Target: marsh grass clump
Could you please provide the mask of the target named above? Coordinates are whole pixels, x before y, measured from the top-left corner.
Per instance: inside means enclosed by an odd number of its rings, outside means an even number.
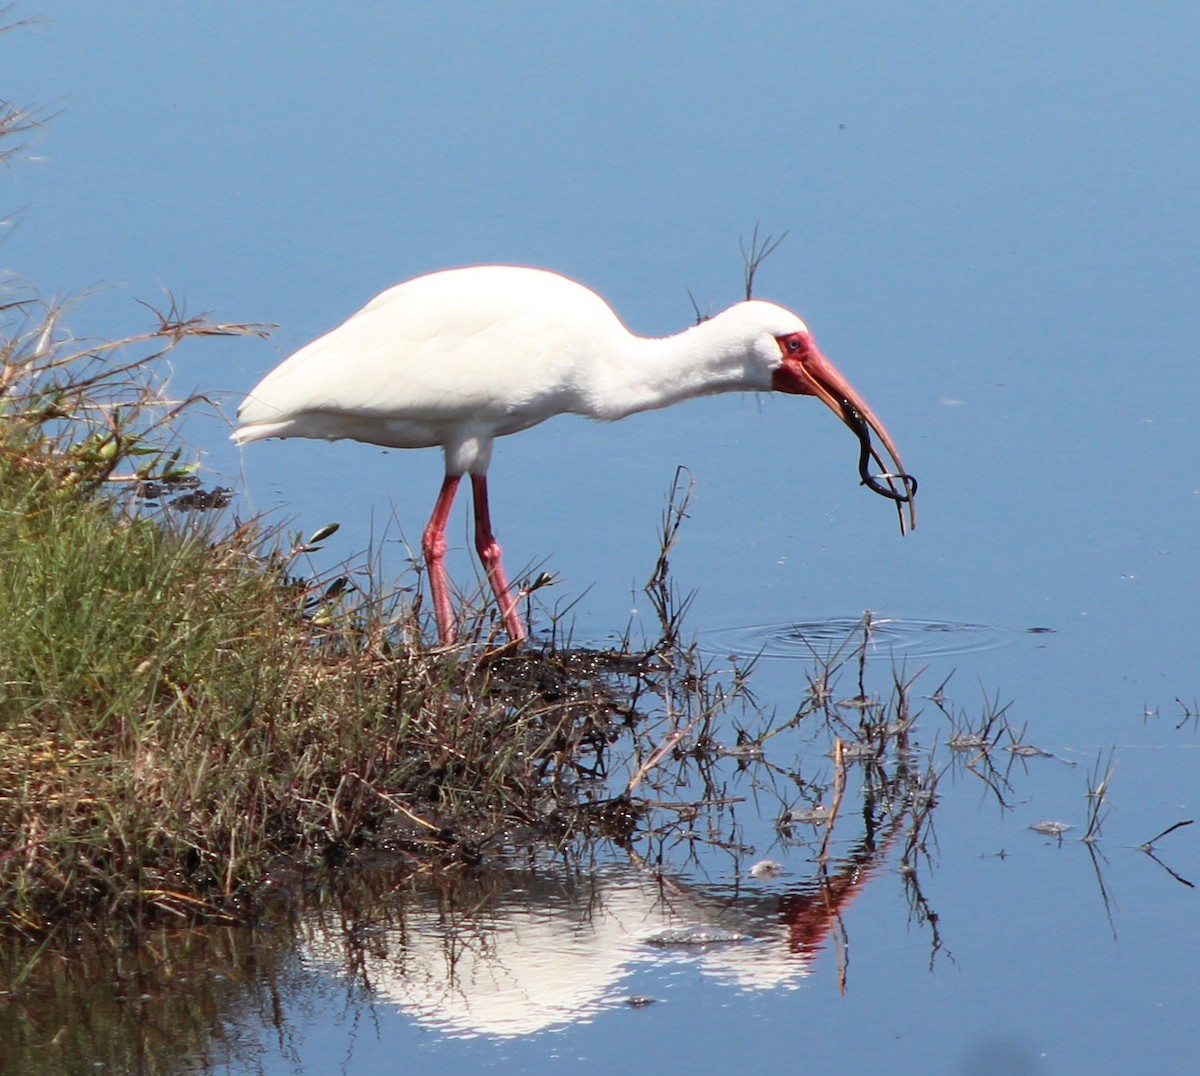
[[[515,828],[544,824],[548,813],[535,806],[550,788],[558,799],[597,762],[578,761],[603,749],[612,705],[597,670],[574,669],[568,660],[497,659],[482,646],[452,655],[423,650],[411,610],[357,572],[316,580],[298,572],[309,543],[280,541],[224,514],[147,507],[137,494],[179,505],[167,492],[195,481],[170,433],[173,422],[203,398],[171,399],[156,376],[164,352],[196,337],[262,332],[260,328],[186,317],[172,305],[148,334],[89,347],[59,334],[57,312],[20,298],[5,305],[0,378],[0,827],[0,928],[37,937],[70,920],[244,917],[269,870],[281,857],[331,860],[374,840],[422,859],[472,859]],[[185,506],[209,503],[192,488]]]
[[[0,825],[8,837],[0,865],[0,905],[7,925],[38,930],[60,912],[145,902],[185,906],[203,902],[198,893],[232,894],[245,875],[241,862],[262,849],[246,837],[272,800],[267,770],[279,761],[272,705],[297,717],[293,779],[307,769],[302,743],[338,677],[311,678],[320,690],[298,702],[295,601],[254,554],[251,533],[242,527],[219,539],[208,524],[157,519],[139,510],[128,495],[141,481],[179,481],[179,453],[155,448],[152,439],[195,400],[170,401],[152,375],[155,360],[187,337],[254,330],[164,315],[155,331],[117,344],[82,346],[57,336],[57,313],[24,299],[7,303],[0,371],[0,779]]]

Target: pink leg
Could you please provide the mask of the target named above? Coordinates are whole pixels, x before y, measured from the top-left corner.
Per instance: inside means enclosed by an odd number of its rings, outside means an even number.
[[[457,475],[446,475],[432,514],[423,534],[422,548],[429,575],[431,594],[441,644],[452,644],[457,636],[455,620],[449,596],[447,575],[444,565],[444,558],[446,547],[445,528],[461,476]]]
[[[512,594],[501,563],[501,549],[492,532],[487,491],[486,475],[473,475],[471,477],[474,498],[475,538],[477,552],[496,597],[507,633],[514,642],[522,641],[528,636],[517,612],[517,597]]]

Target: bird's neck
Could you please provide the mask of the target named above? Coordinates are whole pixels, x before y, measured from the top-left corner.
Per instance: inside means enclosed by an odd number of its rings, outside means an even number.
[[[735,391],[763,391],[771,389],[769,378],[753,359],[748,338],[734,320],[719,315],[675,335],[659,338],[629,336],[609,358],[595,366],[589,390],[589,413],[605,419],[617,419],[633,413],[663,407],[695,397]]]

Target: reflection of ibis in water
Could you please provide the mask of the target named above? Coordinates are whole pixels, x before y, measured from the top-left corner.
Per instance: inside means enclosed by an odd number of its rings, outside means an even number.
[[[446,522],[461,477],[470,474],[474,503],[476,548],[511,638],[526,636],[491,527],[486,476],[495,437],[518,432],[564,412],[607,421],[704,395],[735,391],[774,391],[818,397],[860,438],[859,475],[873,491],[908,505],[908,525],[914,524],[915,480],[907,475],[887,431],[857,392],[817,348],[804,321],[786,309],[760,300],[745,301],[676,335],[652,340],[631,334],[607,304],[590,289],[549,271],[509,266],[483,266],[432,273],[388,289],[337,328],[293,354],[253,388],[238,411],[241,424],[232,437],[240,443],[271,437],[346,438],[397,448],[442,447],[447,472],[422,540],[440,639],[449,643],[456,633],[444,563]],[[870,439],[873,430],[892,462],[886,466]],[[885,473],[869,474],[872,459]],[[898,502],[902,532],[907,522]]]
[[[443,894],[408,895],[392,914],[375,906],[367,910],[367,922],[390,924],[378,929],[346,931],[344,922],[309,921],[307,951],[312,962],[336,974],[349,967],[377,996],[419,1022],[453,1034],[524,1035],[584,1019],[625,999],[621,982],[640,966],[668,961],[687,962],[703,974],[742,991],[794,987],[809,974],[830,933],[887,852],[901,819],[890,819],[882,835],[859,842],[848,858],[834,861],[801,884],[752,885],[738,892],[690,885],[634,866],[613,866],[589,876],[506,873],[496,879],[497,893],[489,902],[465,894],[462,903],[471,913],[448,908]]]

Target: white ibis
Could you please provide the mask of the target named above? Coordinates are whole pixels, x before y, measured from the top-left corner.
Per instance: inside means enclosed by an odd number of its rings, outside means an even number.
[[[518,642],[526,636],[491,527],[486,477],[494,440],[566,412],[609,421],[699,396],[732,391],[768,391],[817,396],[855,432],[860,441],[859,476],[871,489],[897,502],[901,529],[915,524],[915,480],[906,474],[887,431],[852,386],[818,350],[804,322],[796,314],[766,301],[746,300],[669,338],[644,338],[630,333],[603,299],[586,287],[547,270],[508,266],[482,266],[434,272],[387,289],[341,325],[293,354],[256,385],[237,411],[241,424],[231,437],[239,444],[271,437],[344,438],[395,448],[442,447],[447,471],[422,540],[440,640],[453,643],[457,634],[444,564],[446,523],[461,476],[470,474],[474,504],[476,548],[510,638]],[[892,464],[886,466],[870,441],[870,429],[879,437]],[[885,472],[868,474],[872,458]]]

